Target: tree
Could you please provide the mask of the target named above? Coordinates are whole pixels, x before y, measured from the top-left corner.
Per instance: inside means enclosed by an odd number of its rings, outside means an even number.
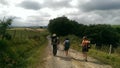
[[[10,38],[10,35],[7,33],[6,32],[7,29],[11,24],[13,20],[14,19],[10,18],[5,19],[5,18],[2,20],[0,20],[0,34],[2,37],[3,40],[5,37],[8,39]]]
[[[76,21],[70,20],[66,17],[64,16],[60,17],[57,18],[53,19],[52,18],[49,22],[48,27],[49,32],[54,33],[58,34],[56,35],[64,36],[70,34],[74,34],[72,33],[76,32],[77,27],[78,23]]]
[[[120,38],[118,34],[115,29],[110,26],[110,25],[103,24],[99,24],[97,25],[91,25],[86,28],[88,29],[86,29],[84,34],[90,37],[91,39],[91,43],[97,44],[96,45],[101,47],[103,43],[104,44],[110,45],[110,44],[114,45],[115,48],[117,46],[115,44],[119,42],[119,38]]]
[[[118,33],[120,34],[120,27],[116,27],[118,28],[115,28]]]
[[[84,36],[84,33],[87,27],[86,25],[81,24],[77,24],[75,28],[75,32],[74,30],[73,34],[81,38]]]

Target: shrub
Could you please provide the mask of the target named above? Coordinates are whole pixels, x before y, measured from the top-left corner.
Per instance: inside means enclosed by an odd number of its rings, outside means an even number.
[[[0,40],[0,66],[3,68],[7,68],[5,67],[10,68],[14,68],[16,66],[21,66],[20,61],[22,60],[19,56],[15,50],[14,52],[14,48],[13,50],[10,45],[12,44],[8,44],[8,41],[4,40]],[[18,60],[18,58],[19,58],[19,59]]]

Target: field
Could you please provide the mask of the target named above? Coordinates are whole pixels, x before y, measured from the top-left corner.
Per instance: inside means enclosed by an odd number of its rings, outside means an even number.
[[[120,28],[120,25],[112,25],[112,27],[116,28]]]
[[[0,68],[27,68],[31,67],[35,68],[37,66],[36,63],[41,62],[42,62],[42,56],[43,57],[45,56],[43,52],[44,52],[45,48],[46,48],[47,42],[46,36],[48,35],[48,31],[45,30],[47,29],[33,29],[25,28],[21,28],[17,29],[16,28],[12,29],[8,29],[7,32],[11,35],[12,39],[10,40],[5,40],[7,39],[1,40],[0,41],[0,56],[1,54],[0,59]],[[41,59],[38,60],[38,58],[41,58]],[[42,63],[41,64],[42,66]]]

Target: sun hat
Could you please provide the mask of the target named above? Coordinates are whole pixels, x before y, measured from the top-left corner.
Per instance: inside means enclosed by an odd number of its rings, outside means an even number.
[[[53,37],[57,35],[55,34],[53,34]]]
[[[83,39],[87,39],[87,36],[83,36]]]

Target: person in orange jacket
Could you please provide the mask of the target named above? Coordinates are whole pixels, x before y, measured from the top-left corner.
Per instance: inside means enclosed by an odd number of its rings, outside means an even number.
[[[90,41],[86,38],[88,37],[84,36],[81,44],[82,48],[82,52],[83,54],[84,60],[87,61],[87,53],[89,48],[88,47],[89,43],[90,45]]]

